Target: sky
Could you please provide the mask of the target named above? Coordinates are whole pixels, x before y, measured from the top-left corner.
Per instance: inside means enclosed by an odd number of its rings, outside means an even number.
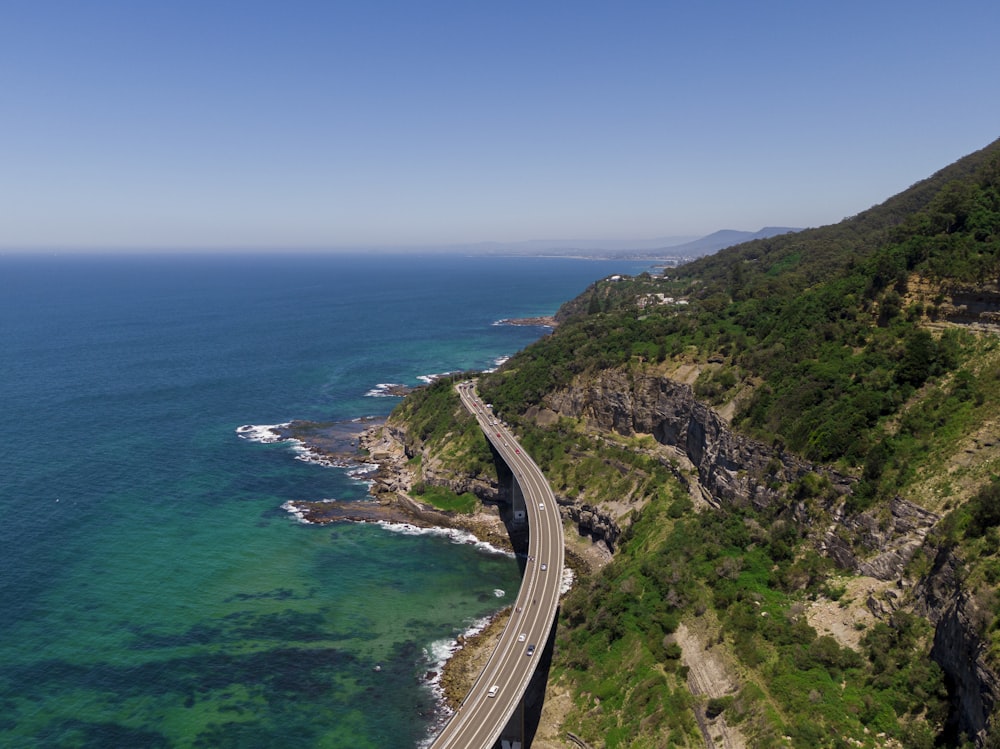
[[[702,236],[720,229],[824,226],[864,210],[1000,137],[1000,3],[993,0],[694,1],[556,1],[206,0],[0,0],[0,247],[7,251],[48,249],[317,249],[426,246],[556,239],[627,240]]]

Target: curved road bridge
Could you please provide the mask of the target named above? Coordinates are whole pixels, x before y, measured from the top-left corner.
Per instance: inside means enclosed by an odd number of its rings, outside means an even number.
[[[523,698],[551,633],[557,610],[562,577],[564,540],[561,520],[551,488],[537,465],[521,448],[513,435],[477,396],[473,381],[458,383],[457,388],[464,406],[474,414],[490,442],[512,472],[516,486],[513,493],[515,518],[520,518],[522,496],[524,517],[529,527],[528,558],[521,587],[510,618],[490,659],[462,704],[431,745],[431,749],[523,749],[524,739],[522,727]]]

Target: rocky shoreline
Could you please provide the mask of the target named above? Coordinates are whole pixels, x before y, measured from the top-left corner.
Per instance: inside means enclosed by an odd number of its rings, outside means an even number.
[[[537,317],[515,318],[507,318],[499,320],[494,324],[498,325],[521,326],[533,326],[554,328],[558,325],[554,316],[538,316]]]
[[[512,550],[511,542],[496,506],[488,504],[472,516],[440,511],[416,499],[409,493],[415,478],[404,447],[405,434],[399,426],[382,419],[351,423],[346,430],[300,423],[287,425],[287,437],[301,441],[303,448],[318,458],[345,467],[376,467],[363,475],[370,483],[368,501],[289,502],[286,507],[305,522],[323,524],[342,522],[381,522],[407,524],[425,528],[443,528],[463,531],[497,548]],[[445,710],[457,711],[494,651],[511,613],[511,607],[499,611],[476,633],[459,635],[449,657],[438,670],[426,673],[427,683],[436,683]],[[566,566],[583,574],[593,573],[609,561],[610,552],[581,535],[575,543],[568,538],[565,552]],[[352,439],[315,440],[316,435],[343,437],[346,432]],[[491,493],[486,485],[475,487],[480,496]]]
[[[354,436],[351,446],[345,446],[343,429],[336,429],[337,439],[328,439],[332,426],[293,423],[284,428],[282,437],[300,441],[304,449],[321,461],[346,467],[378,466],[365,476],[371,483],[369,501],[289,501],[285,507],[303,521],[313,524],[328,524],[340,522],[378,522],[404,524],[424,528],[444,528],[464,531],[497,548],[512,551],[512,545],[496,508],[489,506],[472,515],[463,515],[439,510],[414,498],[408,492],[414,481],[402,443],[384,420],[368,420],[362,428],[348,427],[345,432]],[[482,630],[472,635],[460,635],[453,653],[443,666],[440,675],[430,671],[427,681],[439,680],[445,706],[452,710],[457,709],[475,681],[496,645],[510,612],[509,607],[494,615]]]

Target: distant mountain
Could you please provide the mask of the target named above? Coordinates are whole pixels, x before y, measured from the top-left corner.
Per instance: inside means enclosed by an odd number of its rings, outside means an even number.
[[[590,255],[611,252],[659,252],[661,248],[691,241],[691,236],[672,236],[647,239],[555,239],[529,240],[514,242],[485,242],[459,246],[462,250],[495,254],[539,255],[548,254],[568,255],[573,254]]]
[[[685,236],[659,237],[648,239],[563,239],[531,240],[515,242],[484,242],[467,245],[454,245],[447,249],[491,254],[616,256],[665,256],[690,258],[703,256],[740,243],[798,231],[800,229],[785,227],[765,227],[755,232],[732,230],[721,230],[700,238]]]
[[[574,586],[561,603],[552,667],[573,707],[549,731],[569,731],[592,744],[688,747],[718,745],[766,746],[1000,747],[1000,271],[1000,139],[870,209],[832,225],[802,230],[721,231],[700,240],[632,253],[634,257],[702,255],[667,272],[603,278],[561,307],[556,328],[477,381],[479,392],[520,438],[551,483],[563,516],[577,531]],[[418,479],[440,482],[450,471],[454,493],[466,492],[475,465],[498,497],[504,467],[491,465],[474,417],[464,413],[450,383],[442,380],[421,408],[411,395],[394,415],[393,434],[407,434],[406,453],[435,470]],[[579,554],[586,535],[614,561],[588,571]],[[693,684],[713,684],[714,690],[693,694]]]
[[[682,244],[656,248],[660,251],[685,256],[700,256],[710,254],[728,247],[757,239],[764,239],[783,234],[798,232],[802,229],[786,227],[765,227],[755,232],[751,232],[735,230],[720,230],[701,238]]]

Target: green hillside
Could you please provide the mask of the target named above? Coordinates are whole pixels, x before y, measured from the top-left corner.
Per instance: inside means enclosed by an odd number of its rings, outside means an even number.
[[[558,720],[594,747],[705,746],[705,737],[719,731],[749,746],[839,747],[1000,745],[987,729],[1000,688],[1000,444],[1000,140],[874,208],[831,226],[754,241],[658,275],[600,281],[562,308],[557,329],[480,381],[480,391],[517,430],[552,482],[561,505],[605,508],[622,529],[611,564],[577,581],[562,610],[551,688],[570,695],[573,707]],[[656,426],[678,397],[666,381],[687,383],[696,401],[711,408],[728,441],[737,441],[750,462],[719,467],[733,492],[715,497],[701,452],[685,464],[671,428]],[[723,694],[698,689],[691,658],[725,672]],[[821,631],[822,617],[854,617],[848,630]],[[649,407],[639,403],[651,391],[659,400]]]

